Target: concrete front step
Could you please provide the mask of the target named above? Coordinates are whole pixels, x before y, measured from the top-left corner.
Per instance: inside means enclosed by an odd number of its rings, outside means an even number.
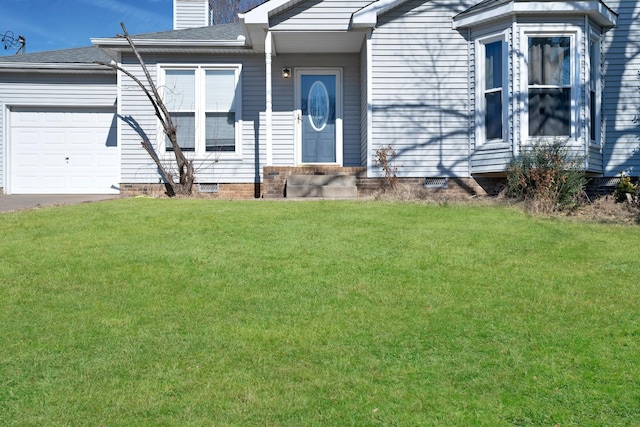
[[[288,175],[286,182],[286,194],[287,198],[294,198],[309,197],[335,199],[348,198],[357,198],[356,177],[347,175]]]

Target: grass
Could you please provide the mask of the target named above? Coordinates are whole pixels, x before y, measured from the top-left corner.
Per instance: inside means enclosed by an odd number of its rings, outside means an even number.
[[[183,425],[490,426],[640,426],[640,263],[637,257],[640,228],[539,219],[505,207],[368,202],[280,202],[130,199],[0,215],[0,425]]]

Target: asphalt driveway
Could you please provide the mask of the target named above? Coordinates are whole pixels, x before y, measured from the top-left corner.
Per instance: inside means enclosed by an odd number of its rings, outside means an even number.
[[[85,203],[119,198],[119,195],[8,195],[0,194],[0,212],[5,212],[42,207]]]

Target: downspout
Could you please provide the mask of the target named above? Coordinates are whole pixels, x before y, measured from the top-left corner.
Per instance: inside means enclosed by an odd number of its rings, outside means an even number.
[[[266,166],[273,166],[272,134],[273,120],[272,83],[272,33],[267,29],[265,40],[265,55],[266,77],[266,85],[265,89],[266,95],[265,115],[266,149]]]

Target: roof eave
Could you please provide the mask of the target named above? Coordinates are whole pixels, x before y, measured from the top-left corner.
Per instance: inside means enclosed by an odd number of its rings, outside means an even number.
[[[132,40],[137,47],[157,48],[168,47],[166,48],[185,47],[228,48],[250,48],[246,42],[246,37],[241,36],[236,40],[203,40],[177,39],[173,40],[161,39],[138,39],[132,38]],[[117,49],[127,50],[131,48],[125,39],[117,38],[95,38],[91,40],[92,44],[100,48]]]
[[[392,9],[399,6],[409,0],[378,0],[357,11],[352,15],[351,22],[351,28],[372,28],[377,25],[378,17]]]
[[[247,25],[259,25],[268,27],[269,23],[269,18],[275,14],[286,9],[291,5],[301,1],[299,0],[271,0],[266,2],[265,2],[249,11],[238,15],[241,22]]]
[[[31,72],[45,72],[68,73],[96,73],[113,74],[116,72],[108,67],[96,64],[84,63],[27,63],[23,62],[1,63],[0,61],[0,72],[18,71]]]
[[[509,17],[527,15],[583,14],[588,16],[596,23],[604,28],[612,28],[617,26],[618,15],[609,8],[602,2],[598,0],[578,0],[576,1],[540,2],[541,1],[521,2],[517,2],[513,1],[509,3],[476,11],[471,13],[462,13],[454,17],[452,21],[452,25],[453,29],[459,29],[468,28],[493,21],[499,20]]]
[[[177,40],[155,39],[132,39],[138,51],[142,53],[155,52],[173,52],[177,50],[182,50],[192,52],[196,51],[206,53],[216,53],[214,52],[226,53],[230,51],[252,51],[252,46],[248,45],[244,36],[240,36],[237,40]],[[121,38],[106,38],[104,39],[91,39],[92,43],[110,57],[117,61],[119,53],[131,51],[131,48],[126,40]]]

